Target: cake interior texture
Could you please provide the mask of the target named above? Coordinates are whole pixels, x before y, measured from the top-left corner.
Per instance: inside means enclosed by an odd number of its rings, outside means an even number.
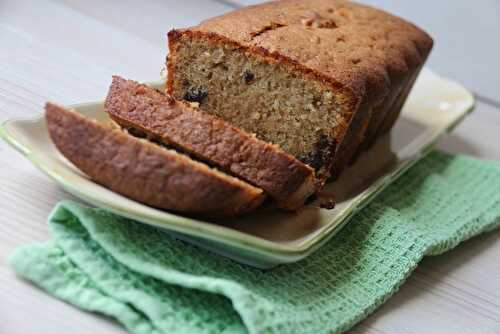
[[[232,44],[198,38],[186,34],[177,39],[171,46],[169,58],[169,71],[172,75],[169,92],[176,98],[199,103],[202,110],[216,115],[249,132],[255,133],[259,138],[277,145],[318,171],[327,174],[338,139],[343,137],[353,111],[346,107],[347,103],[345,94],[331,85],[298,73],[286,63],[249,52]]]

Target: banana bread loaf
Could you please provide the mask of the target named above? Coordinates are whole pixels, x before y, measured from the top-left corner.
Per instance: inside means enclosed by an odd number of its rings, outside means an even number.
[[[329,175],[337,176],[353,156],[367,135],[367,143],[392,126],[415,76],[430,52],[433,42],[427,34],[412,24],[380,10],[351,2],[331,0],[283,0],[247,7],[203,22],[197,26],[168,32],[169,44],[167,92],[177,98],[199,103],[202,110],[212,113],[249,132],[256,133],[258,138],[278,145],[286,151],[314,168],[320,181],[324,182]]]
[[[183,212],[203,214],[213,216],[231,216],[251,211],[260,206],[265,196],[262,190],[236,178],[225,174],[193,160],[186,156],[147,141],[133,137],[119,130],[114,130],[54,104],[47,103],[45,109],[47,124],[51,138],[60,152],[77,167],[97,182],[116,192],[135,200],[155,207]]]
[[[234,175],[262,189],[272,197],[281,208],[294,210],[303,206],[305,200],[316,191],[314,170],[279,148],[260,140],[217,117],[204,112],[186,102],[180,102],[157,90],[133,81],[114,76],[105,103],[105,110],[114,121],[132,133],[138,133],[152,140],[161,142]]]

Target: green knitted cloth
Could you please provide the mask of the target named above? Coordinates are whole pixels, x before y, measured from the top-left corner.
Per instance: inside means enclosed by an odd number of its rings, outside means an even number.
[[[283,265],[267,271],[247,267],[172,238],[157,229],[133,222],[98,209],[87,208],[71,202],[62,202],[54,210],[49,220],[53,240],[41,245],[31,245],[20,248],[12,255],[11,262],[17,272],[55,296],[86,310],[99,312],[115,318],[134,333],[340,333],[364,318],[393,294],[425,255],[436,255],[452,249],[462,241],[500,225],[500,164],[459,156],[455,157],[434,151],[380,195],[327,244],[309,257],[295,264]]]

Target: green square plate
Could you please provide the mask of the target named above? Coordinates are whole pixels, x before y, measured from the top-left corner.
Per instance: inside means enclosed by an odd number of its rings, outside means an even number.
[[[311,254],[342,228],[350,218],[388,185],[428,152],[439,138],[461,121],[474,108],[474,99],[471,93],[458,84],[435,75],[429,69],[424,69],[404,107],[402,114],[391,134],[379,139],[372,149],[362,154],[358,162],[349,168],[337,182],[327,185],[325,192],[335,195],[338,205],[332,210],[321,209],[313,202],[298,213],[270,211],[252,214],[244,217],[214,222],[198,220],[146,206],[115,193],[95,183],[79,171],[60,155],[50,140],[43,116],[27,120],[8,120],[3,125],[0,134],[7,142],[24,155],[37,167],[56,181],[69,192],[87,202],[141,222],[159,227],[179,238],[246,264],[262,268],[269,268],[279,264],[297,261]],[[92,102],[70,106],[78,112],[101,121],[107,121],[102,102]]]

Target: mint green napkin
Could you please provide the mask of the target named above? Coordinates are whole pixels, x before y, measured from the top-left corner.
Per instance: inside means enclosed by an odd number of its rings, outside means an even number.
[[[21,247],[11,256],[11,263],[20,275],[32,281],[53,295],[86,310],[102,313],[115,318],[134,333],[340,333],[364,318],[393,294],[425,255],[438,255],[453,248],[462,241],[500,225],[500,165],[461,156],[456,157],[434,152],[421,161],[354,218],[343,230],[326,245],[303,261],[266,271],[247,267],[172,238],[157,229],[133,222],[98,209],[87,208],[72,202],[61,202],[54,210],[48,222],[54,239],[44,244]]]

